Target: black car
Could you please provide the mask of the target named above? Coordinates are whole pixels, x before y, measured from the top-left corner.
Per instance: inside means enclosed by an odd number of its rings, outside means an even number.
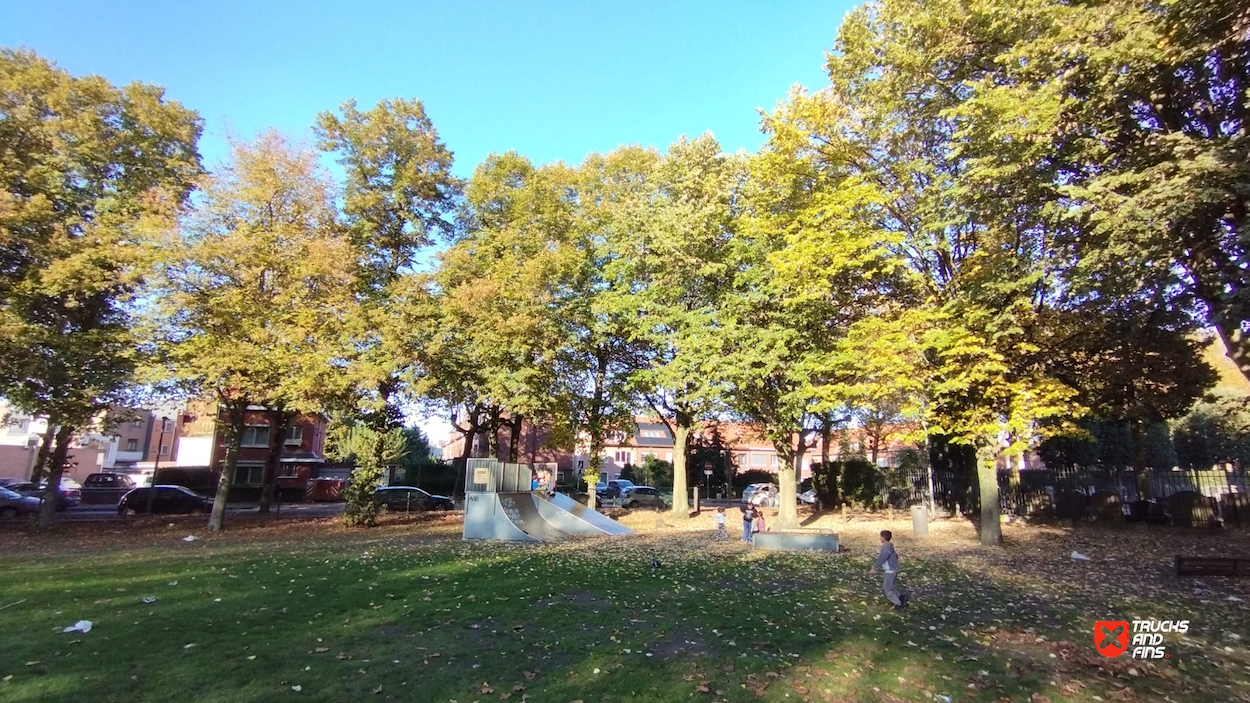
[[[139,485],[130,475],[110,472],[91,473],[83,482],[81,492],[82,502],[88,504],[116,504],[122,496]]]
[[[43,500],[46,483],[28,482],[13,483],[7,488],[24,496],[34,497]],[[81,498],[80,490],[67,487],[63,484],[58,492],[58,498],[56,507],[58,511],[78,505]]]
[[[613,500],[621,498],[621,494],[633,488],[634,485],[632,481],[625,479],[609,480],[606,485],[602,484],[597,484],[596,491],[598,500]]]
[[[131,490],[122,497],[118,504],[118,515],[132,515],[148,512],[148,504],[151,499],[151,513],[156,514],[206,513],[212,509],[213,499],[196,493],[182,486],[166,485],[159,485],[154,487],[144,487]]]
[[[448,497],[439,495],[433,495],[417,487],[403,486],[389,486],[378,488],[374,494],[374,501],[375,505],[394,511],[416,511],[449,510],[455,509],[454,500]]]

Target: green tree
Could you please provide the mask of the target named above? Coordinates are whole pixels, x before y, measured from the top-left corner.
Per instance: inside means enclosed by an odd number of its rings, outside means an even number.
[[[1250,318],[1244,262],[1250,175],[1250,138],[1247,134],[1245,96],[1250,87],[1244,60],[1250,44],[1245,28],[1250,12],[1245,4],[1226,0],[1150,3],[1139,0],[1112,0],[1096,3],[1052,3],[1036,0],[1023,3],[986,3],[961,16],[942,54],[968,53],[959,43],[971,41],[988,49],[987,70],[968,86],[963,108],[969,131],[981,135],[975,156],[993,167],[995,179],[1015,181],[1035,196],[1026,202],[1010,193],[1007,202],[1081,223],[1082,237],[1075,243],[1090,269],[1103,276],[1116,276],[1127,262],[1154,262],[1165,276],[1181,270],[1181,284],[1198,299],[1243,375],[1250,374],[1250,342],[1243,330]]]
[[[382,433],[362,423],[358,422],[342,429],[335,441],[333,459],[340,461],[354,463],[355,467],[344,491],[345,507],[343,521],[349,526],[360,526],[371,527],[377,525],[377,506],[374,500],[374,492],[383,479],[385,470],[408,454],[409,439],[402,428],[394,428]]]
[[[225,508],[234,474],[248,406],[255,403],[281,410],[319,411],[342,387],[341,374],[331,363],[345,353],[339,334],[353,303],[353,251],[339,220],[332,183],[318,165],[315,153],[291,144],[277,132],[267,132],[254,143],[233,144],[232,160],[202,182],[202,194],[180,228],[166,239],[158,260],[160,274],[152,291],[152,337],[155,359],[150,378],[175,385],[195,397],[214,397],[230,419],[226,434],[228,447],[208,528],[224,530]]]
[[[674,436],[673,515],[686,518],[687,468],[692,436],[701,421],[724,408],[725,384],[718,366],[724,344],[718,312],[724,295],[731,289],[734,267],[729,240],[732,236],[732,200],[742,169],[741,160],[725,156],[713,136],[706,134],[694,140],[675,142],[645,176],[648,184],[620,203],[619,216],[607,244],[616,251],[607,274],[609,282],[608,304],[635,321],[629,333],[644,357],[629,382]]]
[[[1217,393],[1205,398],[1194,406],[1187,414],[1172,423],[1172,437],[1177,457],[1177,465],[1185,469],[1202,470],[1221,464],[1229,463],[1242,468],[1250,466],[1250,410],[1244,397]]]
[[[440,319],[437,338],[429,344],[421,365],[428,372],[422,379],[421,393],[441,399],[446,405],[462,408],[461,421],[469,450],[472,436],[485,432],[491,456],[516,462],[522,419],[540,422],[552,416],[551,388],[554,382],[556,346],[563,340],[558,336],[555,287],[572,218],[573,203],[566,195],[571,172],[561,165],[536,169],[525,158],[509,153],[487,157],[470,178],[460,216],[461,230],[456,244],[440,254],[440,266],[435,275]],[[510,430],[509,456],[500,456],[500,437],[503,429]]]
[[[451,174],[453,155],[442,143],[420,100],[384,100],[362,113],[351,99],[340,106],[341,116],[328,112],[318,115],[315,130],[323,150],[337,155],[346,177],[343,208],[352,247],[357,280],[357,300],[345,322],[344,337],[351,339],[350,350],[339,363],[352,389],[341,403],[374,432],[366,436],[377,443],[362,467],[386,465],[384,439],[402,426],[402,404],[414,400],[413,383],[418,355],[435,330],[437,315],[428,279],[413,271],[418,253],[440,234],[451,234],[451,217],[462,183]],[[352,480],[359,486],[373,479],[373,474],[366,471]],[[372,521],[349,518],[349,523],[371,525]],[[368,511],[362,504],[353,510]]]
[[[864,380],[883,387],[885,399],[902,395],[923,412],[926,431],[975,448],[981,494],[981,539],[995,545],[1001,537],[995,461],[1001,450],[1018,451],[1032,442],[1040,420],[1070,413],[1072,390],[1046,375],[1045,358],[1039,345],[1044,312],[1057,283],[1055,271],[1070,259],[1070,252],[1050,245],[1054,224],[1043,211],[1018,207],[1020,201],[1035,196],[1036,185],[1017,174],[996,173],[991,159],[979,160],[966,144],[985,137],[968,129],[969,120],[958,111],[967,95],[966,86],[992,70],[994,49],[1015,37],[999,33],[992,22],[970,26],[993,37],[973,42],[958,31],[969,12],[960,2],[924,3],[889,0],[865,6],[848,16],[826,65],[831,84],[816,94],[796,91],[765,121],[771,150],[825,193],[840,236],[829,240],[830,256],[850,275],[861,269],[874,272],[888,288],[878,293],[902,309],[870,305],[868,318],[910,323],[894,327],[902,342],[892,368]],[[923,381],[919,392],[904,378],[905,372]],[[814,259],[809,254],[795,258],[800,266]]]
[[[640,192],[645,192],[648,177],[658,157],[655,151],[626,146],[606,155],[592,154],[575,172],[571,193],[574,217],[567,240],[557,249],[560,264],[555,268],[553,306],[557,339],[553,392],[555,425],[569,443],[579,442],[587,447],[588,465],[582,476],[590,487],[597,483],[602,465],[602,453],[609,434],[633,430],[636,395],[628,380],[645,362],[645,349],[634,339],[632,315],[624,311],[612,293],[610,274],[619,264],[620,252],[611,245],[636,223],[625,212]]]
[[[74,77],[31,52],[0,49],[0,250],[0,394],[19,410],[47,417],[49,430],[34,477],[47,476],[48,490],[39,519],[40,528],[48,528],[71,438],[122,396],[136,365],[132,310],[148,266],[147,234],[167,226],[187,197],[201,168],[195,146],[202,128],[197,114],[165,98],[161,88],[136,82],[119,89],[98,76]]]

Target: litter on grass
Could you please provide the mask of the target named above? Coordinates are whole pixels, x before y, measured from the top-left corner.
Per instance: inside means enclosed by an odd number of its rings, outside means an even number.
[[[1090,557],[1084,555],[1074,550],[1071,555],[1071,560],[1076,561],[1087,562],[1091,560]]]
[[[184,537],[182,541],[187,542],[195,542],[200,540],[200,538],[194,535],[189,535]]]
[[[92,622],[87,620],[80,620],[73,625],[66,627],[61,631],[64,633],[78,632],[85,633],[91,632],[92,627]]]

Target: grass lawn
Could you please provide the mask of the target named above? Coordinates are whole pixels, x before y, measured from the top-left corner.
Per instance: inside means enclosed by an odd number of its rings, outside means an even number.
[[[1250,552],[1250,537],[1244,533],[1007,527],[1007,547],[982,550],[966,523],[938,522],[927,540],[911,539],[905,520],[823,517],[851,549],[840,555],[760,552],[739,544],[713,545],[708,514],[680,526],[662,524],[653,513],[623,517],[638,534],[555,545],[464,543],[456,514],[424,521],[396,517],[375,530],[349,530],[331,522],[238,522],[223,535],[208,535],[199,520],[65,525],[44,536],[13,525],[0,532],[8,545],[0,582],[0,701],[411,701],[910,701],[1250,701],[1250,584],[1219,579],[1177,584],[1165,576],[1172,553]],[[1170,660],[1104,659],[1092,647],[1095,619],[1190,619],[1188,635],[1165,635]],[[879,594],[880,575],[866,575],[879,528],[893,527],[913,607],[896,613]],[[90,633],[61,633],[81,618],[94,623]],[[1070,561],[1073,549],[1091,556],[1089,564]]]

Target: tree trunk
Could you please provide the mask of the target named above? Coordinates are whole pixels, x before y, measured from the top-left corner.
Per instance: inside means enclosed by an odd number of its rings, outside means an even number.
[[[243,432],[246,426],[246,410],[249,403],[246,399],[229,401],[226,406],[231,418],[227,426],[227,453],[219,477],[218,487],[208,525],[210,531],[221,531],[225,529],[225,514],[231,482],[237,464]]]
[[[509,463],[517,463],[519,458],[519,445],[523,418],[521,415],[517,415],[508,423],[510,432],[508,459]],[[553,482],[555,477],[552,477]]]
[[[48,464],[56,443],[56,428],[60,417],[51,413],[47,418],[45,431],[42,435],[42,439],[35,463],[31,468],[29,480],[38,483],[48,472]]]
[[[671,508],[672,516],[684,519],[689,516],[689,508],[685,497],[688,489],[687,472],[687,445],[690,434],[690,416],[679,412],[674,422],[673,485],[673,503]]]
[[[269,513],[277,487],[277,475],[281,457],[285,444],[285,436],[294,415],[279,408],[268,411],[271,432],[269,451],[266,462],[262,483],[259,506],[259,513]]]
[[[495,407],[490,410],[490,415],[487,430],[488,434],[489,456],[497,460],[501,459],[499,437],[501,422],[501,410]]]
[[[43,494],[44,498],[40,508],[37,525],[39,530],[46,530],[51,527],[56,508],[60,498],[59,494],[60,484],[69,448],[69,444],[74,432],[74,428],[69,426],[62,426],[55,432],[55,447],[47,473],[47,484]]]
[[[996,461],[998,454],[996,437],[993,442],[978,446],[976,451],[978,480],[979,480],[981,512],[980,527],[980,541],[983,546],[998,546],[1002,544],[1002,537],[1000,517],[1000,498],[997,477]]]
[[[787,445],[780,445],[774,444],[779,458],[778,473],[779,491],[779,505],[776,526],[781,529],[791,529],[799,527],[798,522],[796,504],[796,485],[797,467],[801,461],[804,454],[804,445],[802,433],[800,433],[798,450]]]
[[[832,417],[827,414],[821,416],[821,442],[820,453],[822,465],[827,465],[830,460],[830,446],[832,431]]]
[[[1145,472],[1146,468],[1146,453],[1144,433],[1144,420],[1138,418],[1131,421],[1131,426],[1133,449],[1133,467],[1137,483],[1139,500],[1146,500],[1150,497],[1147,494],[1148,483]]]
[[[871,462],[874,467],[878,466],[878,460],[881,441],[881,437],[884,432],[884,427],[880,424],[872,424],[868,434],[868,438],[871,443],[870,458]]]

